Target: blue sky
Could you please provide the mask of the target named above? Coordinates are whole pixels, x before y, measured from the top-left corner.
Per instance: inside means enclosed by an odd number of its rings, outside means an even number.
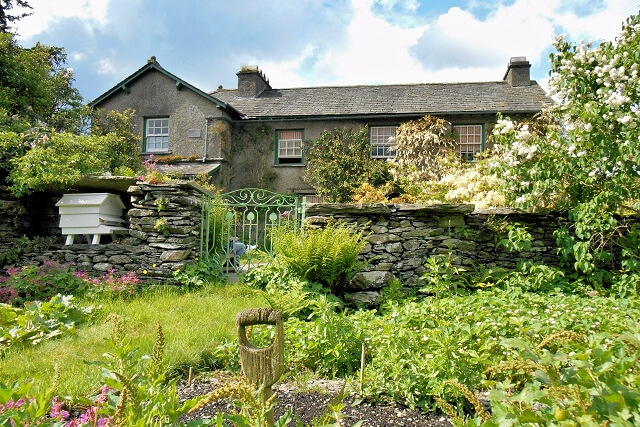
[[[219,85],[234,89],[237,84],[236,72],[244,65],[258,65],[275,88],[335,85],[442,82],[502,80],[510,56],[526,56],[532,65],[532,77],[545,87],[549,69],[548,58],[555,35],[564,34],[572,41],[612,40],[619,33],[621,24],[629,15],[638,13],[639,0],[435,0],[142,0],[28,0],[34,13],[14,26],[22,45],[29,48],[37,42],[66,48],[69,65],[75,72],[75,84],[87,102],[93,100],[142,66],[153,54],[164,68],[204,91],[214,91]]]

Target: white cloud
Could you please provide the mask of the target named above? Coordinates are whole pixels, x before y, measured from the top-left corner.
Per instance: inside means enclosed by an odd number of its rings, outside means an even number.
[[[272,80],[272,86],[277,87],[310,86],[315,85],[343,85],[388,82],[415,82],[422,81],[423,70],[410,53],[409,49],[428,28],[428,25],[412,26],[407,28],[395,25],[376,15],[371,11],[375,0],[352,0],[353,17],[346,30],[346,39],[344,44],[331,46],[320,51],[312,44],[307,45],[301,53],[290,60],[277,62],[261,61],[261,68],[269,75],[278,76]],[[402,6],[409,9],[415,6],[415,2],[411,0]],[[395,2],[384,0],[384,7],[392,7]],[[312,62],[311,66],[304,67],[305,62]]]
[[[457,76],[463,80],[500,80],[511,56],[526,56],[530,62],[542,60],[543,55],[553,39],[554,29],[547,15],[550,9],[560,1],[518,0],[509,6],[500,5],[482,21],[471,12],[455,6],[438,18],[430,30],[420,40],[414,51],[424,66],[436,76],[446,69],[458,70]]]
[[[116,74],[116,68],[110,58],[102,58],[98,61],[98,65],[97,72],[100,75],[112,75]]]
[[[566,33],[569,40],[574,41],[578,41],[582,39],[586,42],[591,41],[612,40],[620,34],[622,22],[629,16],[638,12],[638,4],[637,0],[605,0],[600,10],[586,16],[580,15],[571,10],[561,12],[554,16],[555,23],[562,33]]]
[[[95,26],[104,26],[107,21],[107,13],[109,0],[56,0],[55,2],[50,0],[29,0],[28,2],[33,10],[24,10],[33,14],[20,20],[16,26],[19,34],[19,38],[23,40],[28,40],[47,30],[53,24],[60,19],[76,17],[82,20],[89,31]]]

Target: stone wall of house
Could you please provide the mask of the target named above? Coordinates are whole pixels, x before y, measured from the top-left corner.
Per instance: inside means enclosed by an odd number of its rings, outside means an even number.
[[[127,206],[133,206],[125,213],[128,229],[128,233],[109,243],[93,245],[78,242],[71,245],[64,245],[64,238],[57,229],[58,243],[43,251],[24,255],[19,263],[26,264],[42,263],[47,260],[64,263],[68,262],[74,264],[75,268],[97,277],[113,269],[118,274],[135,270],[142,279],[164,280],[172,278],[175,271],[183,268],[186,264],[195,262],[199,252],[200,239],[201,199],[206,190],[199,185],[186,181],[175,181],[170,183],[156,184],[138,183],[128,188],[126,195],[131,200],[123,200]],[[163,228],[156,225],[158,220],[167,221]],[[56,226],[60,218],[56,217]]]
[[[478,268],[495,268],[514,269],[521,260],[528,260],[557,266],[559,259],[555,252],[556,245],[553,233],[558,227],[563,218],[557,214],[531,214],[509,209],[475,210],[473,205],[446,205],[370,204],[317,204],[307,207],[307,221],[310,225],[323,227],[331,218],[351,224],[358,224],[364,231],[368,243],[360,257],[368,262],[367,268],[355,277],[347,291],[346,299],[356,302],[373,303],[380,297],[379,291],[394,277],[400,279],[406,287],[419,287],[425,282],[420,278],[426,272],[425,263],[430,257],[450,257],[453,264],[471,273]],[[525,252],[508,252],[499,242],[507,237],[504,225],[520,223],[531,235],[531,249]]]

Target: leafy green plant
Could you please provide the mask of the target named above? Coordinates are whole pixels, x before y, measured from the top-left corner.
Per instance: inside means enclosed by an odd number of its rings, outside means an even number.
[[[154,229],[159,233],[165,236],[169,235],[170,231],[169,229],[169,225],[167,220],[165,217],[161,217],[156,220],[154,225]]]
[[[323,132],[317,140],[313,142],[306,156],[307,166],[304,179],[315,187],[320,195],[326,196],[332,202],[346,202],[350,201],[357,189],[365,182],[373,183],[385,175],[386,164],[371,158],[371,147],[367,126],[355,131],[348,129],[337,129]]]
[[[496,245],[497,247],[501,247],[508,252],[522,252],[529,251],[531,247],[532,236],[528,231],[525,226],[517,222],[513,223],[504,218],[497,219],[495,216],[490,216],[487,221],[487,227],[495,232],[499,239]]]
[[[158,209],[158,211],[162,211],[165,210],[170,202],[170,199],[166,197],[160,197],[154,200],[154,204]]]
[[[630,213],[637,214],[640,209],[640,178],[638,166],[640,157],[638,104],[640,85],[636,77],[639,70],[635,54],[640,44],[640,15],[634,14],[623,23],[620,34],[615,40],[598,43],[571,43],[562,36],[555,41],[556,52],[551,55],[551,73],[550,86],[558,101],[540,116],[529,122],[515,123],[508,118],[499,118],[493,132],[496,154],[492,160],[493,172],[503,179],[503,191],[509,202],[518,207],[529,209],[550,208],[567,212],[570,223],[557,233],[558,246],[567,263],[596,286],[611,286],[609,271],[616,266],[616,258],[621,247],[638,254],[638,245],[631,244],[639,234],[637,228],[629,226],[626,216]]]
[[[111,157],[108,147],[117,142],[118,137],[113,134],[102,136],[96,136],[76,135],[68,133],[55,133],[51,136],[45,135],[34,141],[34,146],[22,156],[11,160],[13,168],[8,178],[12,183],[10,189],[17,197],[37,190],[52,189],[64,189],[85,175],[101,174],[110,170]]]
[[[276,227],[271,230],[271,237],[273,242],[276,262],[283,264],[287,270],[298,277],[303,278],[311,282],[320,283],[336,295],[342,295],[345,286],[352,277],[365,266],[364,262],[358,259],[358,255],[363,251],[366,242],[363,237],[363,231],[355,225],[348,225],[336,222],[332,222],[322,229],[316,228],[297,229],[285,226]]]
[[[587,337],[561,331],[547,336],[537,347],[520,340],[507,340],[502,343],[507,348],[516,349],[520,358],[492,366],[489,370],[491,375],[507,375],[507,379],[498,383],[489,394],[492,410],[492,419],[484,425],[497,426],[506,423],[534,423],[542,425],[636,425],[640,422],[640,397],[637,380],[640,363],[640,336],[636,333],[627,333],[617,336],[609,334],[595,334]],[[527,380],[522,387],[510,381],[508,373],[517,371],[527,373]]]
[[[71,296],[56,295],[48,301],[37,301],[28,303],[22,308],[0,303],[0,357],[8,347],[23,343],[38,344],[42,341],[62,336],[66,334],[75,332],[77,326],[90,320],[95,316],[96,307],[92,306],[84,307],[78,305]]]
[[[445,293],[455,293],[469,285],[462,274],[465,270],[454,263],[452,255],[450,251],[446,256],[442,257],[437,256],[428,258],[425,264],[426,272],[421,276],[425,283],[419,292],[433,294],[438,298],[442,297]]]
[[[186,265],[183,270],[179,270],[174,273],[174,278],[183,286],[185,290],[195,290],[203,287],[208,283],[219,279],[222,275],[222,264],[219,256],[215,255],[216,254],[210,255],[205,254],[203,257],[198,259],[196,263]]]
[[[4,301],[16,305],[22,305],[29,301],[42,300],[47,300],[57,294],[72,295],[81,295],[86,291],[88,286],[86,281],[78,274],[71,270],[71,264],[59,264],[49,261],[45,261],[41,266],[33,265],[26,266],[19,268],[15,267],[7,270],[7,275],[0,279],[0,289],[4,289],[5,299],[8,293],[14,296]],[[14,292],[8,292],[7,289],[13,289]]]

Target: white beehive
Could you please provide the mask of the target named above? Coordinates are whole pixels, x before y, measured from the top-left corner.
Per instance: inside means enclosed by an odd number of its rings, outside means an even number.
[[[87,243],[99,244],[101,235],[121,233],[125,233],[129,230],[123,226],[122,212],[125,206],[118,195],[107,193],[85,193],[81,194],[65,194],[55,205],[59,207],[60,219],[60,226],[62,230],[62,234],[67,236],[65,245],[72,245],[76,235],[86,236]]]

